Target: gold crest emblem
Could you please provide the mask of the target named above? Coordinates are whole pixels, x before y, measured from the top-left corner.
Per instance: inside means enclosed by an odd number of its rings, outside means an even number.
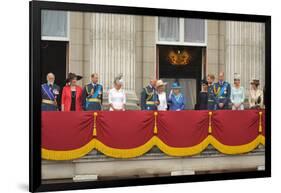
[[[177,52],[173,50],[168,53],[168,60],[170,64],[175,65],[185,65],[189,64],[191,57],[187,51],[185,50],[178,50]]]

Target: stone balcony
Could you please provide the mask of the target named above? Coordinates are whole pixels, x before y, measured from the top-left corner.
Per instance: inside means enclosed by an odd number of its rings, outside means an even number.
[[[216,150],[211,146],[198,155],[186,157],[171,157],[164,154],[156,147],[151,150],[144,155],[136,158],[126,159],[117,159],[108,157],[94,150],[85,156],[79,159],[70,161],[52,161],[42,160],[42,177],[43,183],[70,182],[115,179],[141,178],[145,177],[162,176],[187,175],[191,175],[207,173],[235,172],[238,171],[247,171],[264,170],[265,164],[265,148],[261,145],[251,152],[246,154],[232,155],[228,155],[222,154]]]

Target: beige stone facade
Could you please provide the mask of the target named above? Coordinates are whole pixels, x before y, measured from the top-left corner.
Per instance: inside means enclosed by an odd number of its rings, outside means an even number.
[[[71,12],[70,15],[69,57],[69,62],[67,71],[83,75],[84,78],[80,85],[84,85],[90,81],[90,74],[94,72],[99,73],[101,85],[103,83],[105,92],[112,87],[112,83],[115,76],[120,73],[123,73],[125,82],[124,86],[128,95],[128,104],[129,108],[136,109],[140,94],[142,88],[148,83],[150,78],[157,76],[157,32],[156,28],[157,22],[157,17],[94,13]],[[226,80],[232,83],[234,73],[240,73],[242,85],[248,90],[250,85],[248,84],[252,78],[257,78],[261,80],[261,85],[264,85],[265,74],[264,43],[264,26],[260,23],[238,22],[227,21],[207,20],[206,66],[206,70],[202,76],[211,73],[217,77],[218,73],[222,71],[226,73]]]
[[[91,73],[98,73],[105,92],[112,86],[113,78],[120,73],[123,73],[125,82],[124,86],[128,95],[128,108],[137,109],[141,90],[148,83],[150,78],[157,76],[157,18],[148,16],[141,16],[110,14],[69,12],[69,40],[67,72],[73,72],[84,76],[83,80],[78,83],[82,86],[89,82]],[[166,175],[175,175],[184,173],[193,174],[214,171],[255,170],[264,166],[264,150],[263,146],[255,152],[243,155],[228,156],[219,153],[211,149],[208,154],[203,154],[191,157],[179,158],[168,157],[158,151],[149,153],[141,157],[127,160],[117,160],[106,157],[94,151],[79,160],[57,162],[53,161],[42,161],[42,177],[44,180],[73,179],[92,179],[96,176],[124,177],[133,176],[146,177]],[[206,62],[204,74],[213,73],[216,77],[220,71],[225,71],[226,80],[232,83],[233,73],[237,72],[241,74],[242,85],[249,89],[249,82],[251,78],[259,78],[264,85],[265,74],[264,70],[265,66],[264,51],[264,25],[259,23],[238,22],[207,20]],[[105,103],[107,97],[105,93]]]

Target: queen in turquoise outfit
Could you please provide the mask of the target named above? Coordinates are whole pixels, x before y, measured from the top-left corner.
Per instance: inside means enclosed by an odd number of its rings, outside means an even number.
[[[169,110],[176,111],[184,110],[185,108],[185,98],[184,96],[180,91],[181,88],[180,85],[176,82],[172,84],[172,89],[169,95],[168,100],[169,106]]]

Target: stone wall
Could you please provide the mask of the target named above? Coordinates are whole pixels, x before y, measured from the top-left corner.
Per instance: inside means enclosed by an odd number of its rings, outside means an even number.
[[[233,82],[235,72],[241,74],[241,84],[246,88],[247,94],[250,88],[250,83],[251,79],[255,78],[260,80],[261,89],[262,87],[263,89],[265,78],[265,31],[263,23],[243,22],[231,21],[227,21],[225,27],[225,67],[226,75],[229,81]]]
[[[90,13],[70,12],[70,30],[69,53],[69,72],[74,72],[83,76],[83,80],[78,83],[85,86],[90,80],[90,74],[94,72],[99,74],[100,83],[104,85],[104,95],[107,100],[107,91],[112,88],[114,77],[120,73],[123,73],[125,82],[124,87],[128,96],[128,107],[132,109],[137,109],[137,103],[139,103],[140,93],[143,87],[148,83],[150,78],[156,75],[156,58],[155,23],[155,17],[112,14]]]
[[[156,18],[149,16],[140,16],[112,14],[70,12],[70,19],[69,65],[67,70],[84,76],[83,80],[78,83],[84,85],[90,81],[90,73],[97,72],[100,76],[100,82],[104,85],[105,97],[106,100],[106,92],[111,88],[114,77],[119,73],[123,73],[125,83],[124,87],[128,96],[128,105],[130,109],[138,109],[137,103],[139,103],[140,93],[143,87],[148,84],[150,78],[157,75],[156,68],[157,59],[156,48]],[[249,81],[253,78],[257,78],[261,80],[261,85],[263,86],[265,77],[264,70],[265,66],[264,53],[264,28],[263,24],[257,23],[207,20],[207,43],[206,74],[213,73],[217,77],[220,71],[225,72],[225,76],[227,81],[233,84],[233,74],[236,72],[241,74],[241,83],[248,91],[250,86]]]
[[[56,182],[62,179],[67,179],[75,181],[92,180],[98,180],[108,178],[112,179],[149,177],[179,175],[191,175],[203,173],[215,173],[239,171],[251,171],[264,170],[265,156],[264,147],[260,146],[259,148],[249,153],[240,155],[228,155],[222,154],[210,147],[208,148],[198,155],[183,157],[174,157],[168,156],[162,153],[157,148],[140,157],[128,159],[117,159],[108,157],[96,152],[95,150],[82,158],[71,161],[50,161],[42,160],[42,177],[43,183],[49,180],[55,180],[52,182]]]
[[[208,35],[207,36],[207,56],[206,75],[210,73],[210,74],[214,74],[217,77],[220,71],[225,71],[225,46],[224,48],[225,40],[225,21],[209,20],[207,22],[207,27],[208,25],[207,31]]]
[[[85,76],[84,75],[84,70],[83,72],[84,66],[84,38],[84,33],[85,29],[84,28],[84,14],[80,12],[70,12],[70,17],[69,26],[70,30],[69,39],[70,37],[69,46],[69,52],[68,63],[69,63],[68,67],[67,72],[73,72],[77,74]],[[82,81],[79,81],[79,84],[82,85]]]

